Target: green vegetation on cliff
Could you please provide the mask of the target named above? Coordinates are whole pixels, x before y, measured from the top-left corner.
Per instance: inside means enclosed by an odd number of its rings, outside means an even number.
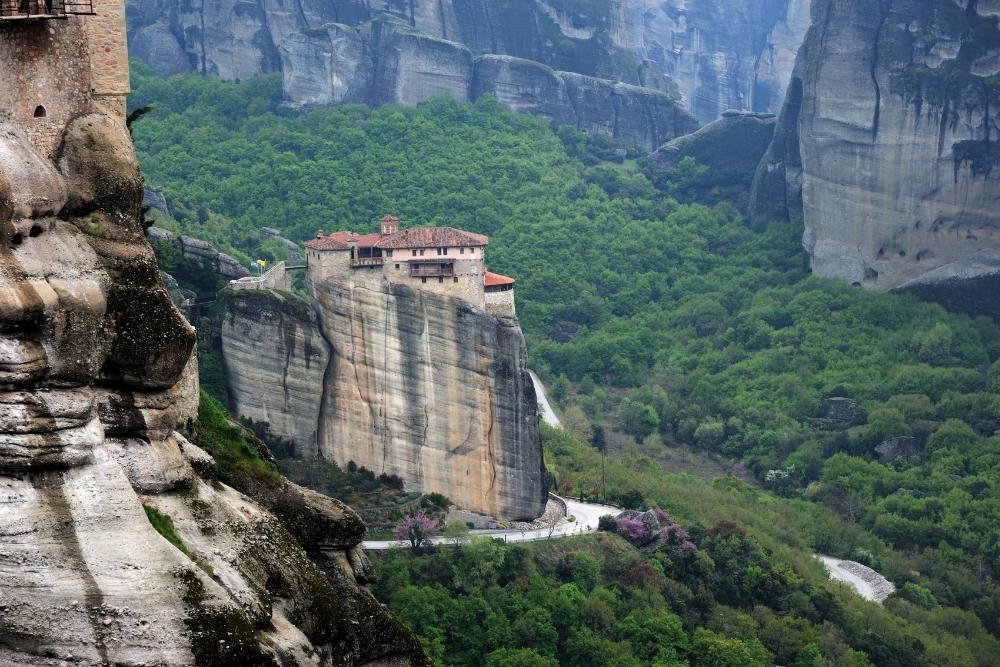
[[[490,266],[518,278],[518,308],[534,366],[545,376],[573,434],[588,438],[593,425],[604,426],[618,465],[610,467],[606,495],[631,505],[660,504],[706,529],[721,519],[735,518],[786,561],[814,549],[880,566],[902,589],[889,614],[916,636],[939,637],[925,648],[936,664],[996,664],[975,649],[986,644],[984,629],[1000,634],[1000,476],[1000,330],[989,320],[954,315],[909,296],[877,294],[809,276],[796,225],[772,225],[754,232],[731,204],[699,204],[699,169],[654,184],[634,161],[595,163],[588,139],[570,129],[554,133],[539,119],[505,112],[490,99],[471,104],[437,99],[416,109],[340,107],[296,115],[278,106],[279,83],[271,77],[234,85],[192,76],[162,81],[137,68],[134,103],[158,108],[135,127],[138,152],[149,181],[164,188],[184,232],[252,256],[260,251],[262,226],[278,227],[290,238],[306,240],[318,229],[372,229],[378,216],[392,211],[409,224],[451,225],[491,234]],[[715,495],[703,483],[662,483],[662,463],[681,446],[758,482],[769,494],[724,477],[739,488]],[[566,434],[568,445],[549,435],[549,452],[563,492],[600,495],[600,456]],[[525,659],[516,646],[496,643],[495,664]],[[898,664],[858,642],[875,664]],[[450,662],[458,659],[444,637],[441,650]],[[742,493],[753,494],[753,503],[724,500]],[[693,499],[687,512],[676,504],[685,493]],[[733,640],[740,636],[733,628],[718,631]],[[759,508],[766,523],[744,508]]]

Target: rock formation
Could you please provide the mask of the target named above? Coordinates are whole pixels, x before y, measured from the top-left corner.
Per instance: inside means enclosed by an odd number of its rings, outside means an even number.
[[[1000,147],[998,143],[1000,96],[995,77],[1000,73],[1000,39],[996,9],[982,3],[935,0],[929,3],[860,1],[848,3],[825,0],[815,5],[815,23],[801,49],[775,138],[756,175],[752,203],[758,216],[805,219],[804,243],[816,273],[883,290],[908,285],[931,291],[947,301],[948,292],[978,278],[995,282],[1000,248]]]
[[[537,402],[525,362],[524,340],[516,320],[491,316],[460,300],[394,285],[388,288],[351,286],[331,282],[315,285],[315,305],[266,289],[228,292],[221,336],[234,413],[270,424],[272,433],[295,442],[297,457],[333,459],[343,466],[352,461],[376,472],[402,476],[408,489],[441,492],[462,508],[503,519],[532,519],[543,513],[546,500],[545,476],[537,423]]]
[[[150,239],[171,245],[175,248],[183,259],[199,263],[209,268],[220,277],[229,280],[250,276],[250,272],[231,256],[218,250],[205,241],[184,235],[177,235],[168,230],[157,227],[149,227],[148,234]]]
[[[361,585],[370,574],[359,545],[365,528],[348,507],[275,478],[266,489],[250,489],[273,513],[214,478],[214,461],[174,430],[178,424],[198,417],[198,379],[192,354],[196,333],[170,302],[142,227],[142,180],[124,120],[123,89],[110,87],[128,80],[123,41],[114,43],[116,3],[96,1],[96,16],[0,27],[0,225],[0,665],[272,665],[425,664],[417,642]],[[174,543],[153,527],[149,515],[173,526]],[[90,51],[98,37],[108,47]]]
[[[721,118],[706,125],[695,132],[675,139],[662,146],[647,159],[655,171],[662,171],[668,176],[686,157],[709,169],[704,179],[707,186],[722,188],[729,193],[729,197],[745,208],[747,196],[756,168],[772,141],[776,120],[775,115],[731,110],[723,113]]]
[[[809,0],[611,0],[583,3],[566,0],[416,0],[404,3],[391,0],[291,0],[287,5],[227,0],[129,0],[129,33],[133,54],[164,75],[195,71],[237,81],[270,71],[282,71],[286,98],[298,105],[321,105],[347,102],[416,104],[438,93],[473,99],[485,93],[495,94],[505,105],[587,130],[606,133],[649,150],[693,128],[689,118],[676,125],[675,95],[702,122],[712,121],[726,108],[778,111],[798,47],[809,24]],[[601,88],[600,94],[570,98],[565,72],[590,77],[587,86]],[[625,122],[617,125],[609,119],[615,113]]]

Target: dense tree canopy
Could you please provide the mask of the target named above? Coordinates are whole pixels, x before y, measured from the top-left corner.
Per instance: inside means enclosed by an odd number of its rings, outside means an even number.
[[[572,128],[553,130],[536,118],[506,112],[489,97],[472,104],[438,98],[417,108],[346,106],[298,113],[280,106],[280,81],[271,75],[234,85],[192,75],[162,81],[140,67],[134,68],[134,105],[156,108],[135,125],[136,146],[148,182],[163,187],[177,220],[163,222],[243,258],[276,256],[281,246],[261,234],[260,227],[276,227],[297,242],[311,237],[318,228],[372,230],[378,216],[391,211],[409,225],[449,225],[491,234],[490,267],[518,278],[518,310],[534,367],[550,380],[569,427],[582,440],[601,432],[600,445],[618,453],[634,451],[659,474],[656,453],[679,445],[718,459],[778,494],[815,507],[820,527],[841,519],[833,540],[804,521],[796,528],[814,536],[806,546],[882,566],[900,585],[908,621],[954,611],[956,626],[981,623],[1000,634],[1000,377],[1000,331],[992,321],[955,315],[908,295],[874,293],[808,275],[799,225],[774,223],[754,231],[732,205],[704,193],[705,169],[688,163],[670,174],[656,173]],[[733,625],[685,635],[683,646],[655,647],[644,637],[670,635],[671,619],[620,609],[622,627],[560,626],[563,617],[544,604],[496,618],[496,607],[438,608],[437,593],[403,587],[392,592],[398,608],[413,609],[414,624],[447,613],[458,623],[496,619],[496,633],[531,638],[522,647],[500,637],[475,646],[458,646],[435,626],[417,631],[454,664],[551,664],[552,658],[604,656],[607,664],[684,660],[693,665],[753,664],[779,654],[784,664],[818,665],[831,658],[823,637],[803,630],[795,652],[756,633],[742,637]],[[550,436],[550,455],[562,452],[558,483],[564,492],[608,497],[627,506],[670,501],[649,474],[610,466],[605,489],[598,458],[578,466],[594,450],[566,444]],[[447,584],[466,595],[490,590],[507,575],[499,568],[468,568]],[[718,604],[744,608],[758,600],[744,582],[719,580],[710,585]],[[900,638],[860,650],[879,665],[913,650],[911,639]],[[830,418],[824,399],[844,397],[858,405],[849,419]],[[605,599],[585,603],[599,615]]]

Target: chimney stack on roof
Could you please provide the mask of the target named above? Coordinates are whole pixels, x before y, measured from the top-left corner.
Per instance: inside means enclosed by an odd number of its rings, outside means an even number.
[[[391,215],[385,215],[380,219],[381,227],[381,234],[385,235],[389,234],[393,234],[399,231],[399,218]]]
[[[316,234],[315,238],[319,239],[324,237],[324,231],[323,229],[319,229]]]

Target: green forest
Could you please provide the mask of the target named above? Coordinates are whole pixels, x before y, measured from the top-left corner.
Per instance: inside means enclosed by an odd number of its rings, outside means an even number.
[[[612,534],[520,548],[487,542],[420,555],[392,554],[379,563],[378,595],[413,626],[440,664],[866,665],[1000,665],[1000,397],[1000,330],[991,320],[957,315],[908,295],[875,293],[809,275],[798,224],[751,224],[713,188],[711,173],[690,161],[665,176],[626,148],[505,110],[489,97],[470,104],[440,98],[416,108],[343,106],[300,113],[281,106],[280,80],[270,75],[234,85],[192,75],[163,80],[134,63],[132,106],[154,108],[132,128],[147,183],[163,188],[175,218],[157,223],[208,241],[237,257],[281,259],[285,249],[259,232],[266,225],[302,242],[320,230],[374,230],[377,217],[393,212],[407,225],[447,225],[490,234],[490,268],[518,277],[518,310],[533,367],[547,380],[568,431],[545,431],[547,462],[560,491],[640,508],[663,507],[691,534],[697,556],[669,548],[641,551]],[[852,558],[878,569],[900,587],[883,611],[826,585],[813,552]],[[722,473],[707,482],[671,464],[678,450],[711,462]],[[595,428],[608,435],[607,483],[600,478],[601,455],[590,443]],[[464,575],[469,557],[494,565],[474,582]],[[489,631],[469,638],[448,630],[472,623]]]

